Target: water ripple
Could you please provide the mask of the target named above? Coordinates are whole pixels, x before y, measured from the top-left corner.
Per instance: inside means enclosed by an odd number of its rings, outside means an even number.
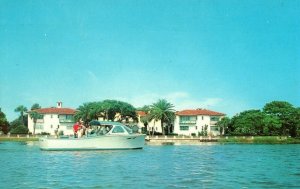
[[[114,151],[88,151],[54,152],[40,151],[38,147],[37,143],[22,143],[2,142],[0,145],[0,160],[4,166],[2,166],[0,188],[114,188],[275,188],[300,187],[300,145],[231,145],[155,146],[147,146],[142,150]]]

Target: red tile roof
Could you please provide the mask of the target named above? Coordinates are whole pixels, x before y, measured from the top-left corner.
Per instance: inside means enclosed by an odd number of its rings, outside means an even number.
[[[203,115],[216,116],[224,116],[225,114],[209,110],[203,109],[197,109],[195,110],[186,110],[178,111],[177,110],[176,115],[183,116],[199,115]]]
[[[44,108],[33,110],[41,114],[58,114],[63,115],[61,114],[74,115],[76,111],[76,110],[69,108],[58,108],[52,107],[54,108]]]
[[[142,111],[136,111],[139,116],[146,116],[146,112]]]

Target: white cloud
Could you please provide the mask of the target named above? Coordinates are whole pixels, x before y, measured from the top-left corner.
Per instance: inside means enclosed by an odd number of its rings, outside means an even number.
[[[89,77],[88,78],[92,81],[97,82],[99,79],[98,78],[92,71],[88,70],[87,73]]]

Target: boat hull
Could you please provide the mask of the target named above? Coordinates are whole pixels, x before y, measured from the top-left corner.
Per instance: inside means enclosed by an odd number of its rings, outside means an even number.
[[[145,141],[145,135],[139,134],[135,134],[137,135],[110,135],[90,137],[74,138],[41,138],[39,139],[40,145],[40,149],[43,150],[108,150],[131,149],[140,149],[144,147]]]

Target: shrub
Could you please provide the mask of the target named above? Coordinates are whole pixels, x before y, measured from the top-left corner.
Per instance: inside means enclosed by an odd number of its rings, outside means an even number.
[[[176,133],[171,133],[167,135],[171,136],[178,136],[178,134]]]
[[[10,132],[12,134],[27,134],[28,132],[28,128],[26,126],[22,125],[18,126],[17,127],[12,129]]]
[[[19,126],[23,125],[22,120],[18,119],[13,120],[15,121],[10,122],[10,126],[9,129],[12,130]]]
[[[64,134],[64,132],[62,130],[58,132],[58,134],[59,136],[63,136]]]

